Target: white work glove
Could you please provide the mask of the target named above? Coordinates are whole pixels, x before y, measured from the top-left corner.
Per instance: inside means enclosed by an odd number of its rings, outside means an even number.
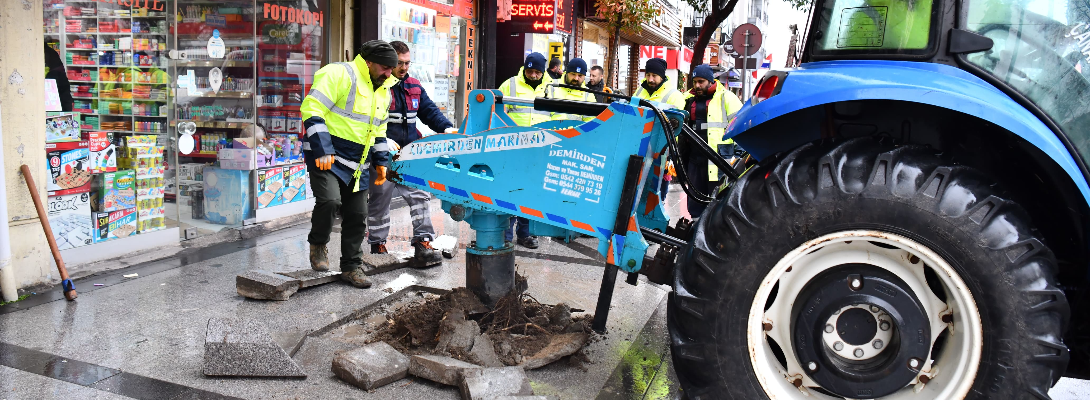
[[[390,151],[395,152],[400,151],[401,147],[400,146],[396,141],[392,140],[387,140],[387,143],[392,150]]]
[[[444,130],[444,133],[449,134],[457,134],[458,132],[458,128],[454,127],[452,127]]]

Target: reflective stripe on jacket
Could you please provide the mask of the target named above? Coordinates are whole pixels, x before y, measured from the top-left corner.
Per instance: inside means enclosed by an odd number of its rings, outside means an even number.
[[[354,191],[359,191],[359,181],[369,181],[368,169],[372,161],[377,165],[386,167],[389,163],[389,147],[386,141],[387,120],[391,98],[390,88],[399,81],[391,75],[377,90],[373,86],[364,59],[358,56],[352,63],[334,63],[324,66],[315,73],[311,90],[302,102],[300,109],[306,133],[303,149],[308,165],[312,165],[317,158],[327,155],[334,155],[335,162],[331,170],[345,184],[354,184]]]
[[[736,95],[726,88],[717,83],[717,89],[716,94],[708,104],[707,132],[708,144],[725,158],[729,160],[733,155],[733,150],[728,154],[724,154],[734,143],[732,139],[722,139],[730,121],[743,105]],[[719,181],[718,168],[713,164],[709,162],[708,173],[708,181]],[[725,146],[722,150],[720,145]]]
[[[546,87],[552,82],[552,78],[543,73],[542,83],[535,88],[530,87],[525,81],[523,69],[525,68],[521,68],[515,77],[510,78],[500,85],[499,89],[503,95],[521,99],[532,100],[538,97],[546,97]],[[551,113],[547,111],[536,110],[531,106],[524,106],[508,104],[504,106],[507,113],[518,126],[528,126],[551,120]]]
[[[387,139],[392,140],[402,147],[422,137],[417,127],[418,122],[424,123],[434,132],[441,133],[454,126],[430,98],[418,80],[410,76],[391,88],[393,99],[390,105],[387,130]]]
[[[683,94],[671,85],[666,84],[670,82],[666,80],[655,92],[648,95],[647,90],[642,86],[646,80],[641,81],[639,88],[634,96],[653,101],[668,104],[675,108],[682,109],[684,108],[685,102]]]
[[[554,86],[549,86],[547,92],[550,99],[571,100],[587,102],[597,102],[593,94],[587,92],[571,89],[561,88]],[[560,121],[569,120],[573,121],[572,126],[577,125],[583,122],[589,121],[595,117],[591,116],[586,116],[575,114],[552,112],[551,119],[555,121]]]

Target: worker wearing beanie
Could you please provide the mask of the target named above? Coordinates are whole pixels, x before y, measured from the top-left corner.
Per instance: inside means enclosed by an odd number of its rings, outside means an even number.
[[[580,58],[573,58],[567,64],[563,78],[563,83],[570,86],[583,87],[586,75],[588,70],[586,62]],[[560,87],[556,85],[551,85],[548,90],[548,97],[553,99],[582,101],[587,102],[596,102],[594,95],[588,92],[579,90]],[[592,116],[586,116],[573,114],[554,112],[551,117],[555,121],[570,121],[572,126],[577,125],[595,118]]]
[[[340,263],[341,279],[361,288],[371,287],[371,283],[362,268],[362,244],[367,228],[367,191],[373,175],[374,184],[380,185],[385,182],[390,150],[386,141],[386,120],[391,100],[390,88],[399,81],[390,75],[398,62],[398,55],[389,43],[377,39],[363,44],[352,62],[332,63],[315,72],[311,90],[302,102],[300,109],[306,131],[303,150],[316,202],[312,216],[312,227],[309,235],[311,268],[322,272],[329,269],[327,245],[338,208],[342,213],[341,254]]]
[[[541,53],[533,52],[527,56],[517,75],[510,78],[500,85],[499,89],[503,96],[532,100],[537,97],[546,97],[546,89],[548,84],[552,83],[552,79],[544,74],[547,61]],[[518,126],[528,126],[550,120],[551,112],[535,110],[529,106],[507,105],[505,107],[508,114]]]
[[[685,103],[683,94],[679,92],[672,84],[666,84],[668,78],[666,74],[667,65],[666,61],[660,58],[652,58],[647,61],[645,65],[645,79],[641,82],[640,87],[634,96],[657,102],[665,103],[677,108],[683,108]]]
[[[710,134],[709,126],[713,124],[718,127],[725,117],[719,108],[726,103],[730,113],[736,112],[741,105],[733,94],[714,78],[714,73],[709,65],[704,64],[696,67],[693,72],[693,87],[686,96],[685,110],[689,112],[688,124],[715,150],[719,144],[725,145],[725,158],[730,159],[733,155],[733,140],[722,141],[722,129],[717,130],[718,136]],[[703,153],[694,150],[695,143],[690,145],[687,138],[679,138],[681,155],[685,163],[685,169],[693,187],[702,193],[710,194],[715,182],[719,180],[716,168]],[[687,201],[688,211],[693,219],[699,218],[708,205],[689,197]],[[735,103],[724,102],[722,96],[732,97]],[[715,170],[716,174],[709,174],[709,169]]]
[[[505,81],[498,89],[503,96],[531,100],[540,97],[546,97],[546,89],[552,82],[551,77],[545,75],[547,61],[541,53],[531,52],[526,58],[517,75]],[[518,126],[528,126],[551,120],[551,115],[550,111],[536,110],[531,106],[525,106],[506,104],[505,111]],[[517,243],[525,247],[533,249],[539,246],[537,239],[529,233],[529,220],[522,217],[511,218],[511,226],[505,233],[505,240],[510,241],[514,240],[513,230],[517,230],[518,239]]]

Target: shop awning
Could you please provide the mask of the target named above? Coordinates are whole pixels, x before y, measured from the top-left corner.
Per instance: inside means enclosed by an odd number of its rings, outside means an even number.
[[[678,48],[681,46],[679,38],[672,38],[667,36],[665,32],[661,32],[657,29],[651,29],[645,26],[638,34],[627,34],[622,31],[621,38],[625,39],[642,46],[660,46]]]

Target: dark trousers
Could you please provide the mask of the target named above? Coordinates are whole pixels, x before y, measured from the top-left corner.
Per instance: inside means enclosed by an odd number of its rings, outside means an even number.
[[[522,239],[531,236],[529,230],[529,221],[527,218],[519,217],[512,217],[510,220],[510,226],[505,232],[505,241],[513,241],[513,231],[517,232],[517,238]],[[517,220],[517,226],[515,225]]]
[[[711,183],[708,179],[708,158],[692,154],[689,158],[685,159],[686,165],[686,171],[691,187],[697,191],[714,197],[714,193],[710,193],[713,187]],[[695,220],[701,216],[707,207],[707,204],[699,202],[691,197],[687,197],[687,207],[691,217]]]
[[[308,171],[316,202],[312,217],[312,227],[307,242],[316,245],[324,245],[328,243],[338,209],[341,211],[342,219],[341,228],[341,252],[340,267],[343,273],[359,268],[362,263],[362,244],[367,230],[366,221],[368,214],[366,184],[362,185],[360,191],[353,193],[352,186],[342,183],[332,171],[320,170],[308,164]]]

